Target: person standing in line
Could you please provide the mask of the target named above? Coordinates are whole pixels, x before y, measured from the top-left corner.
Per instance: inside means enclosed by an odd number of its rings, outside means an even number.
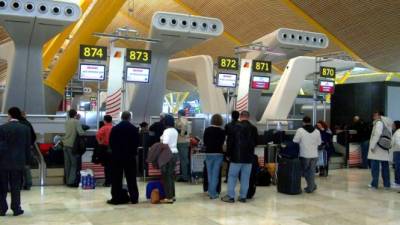
[[[225,125],[225,131],[227,138],[227,152],[230,152],[234,146],[234,138],[235,140],[234,132],[234,128],[239,121],[239,119],[240,113],[237,111],[232,111],[231,116],[231,122]],[[224,182],[227,183],[228,177],[229,167],[230,163],[227,159],[226,162],[227,160],[226,177]]]
[[[381,165],[382,176],[384,187],[388,189],[391,187],[390,181],[389,160],[389,151],[391,147],[391,143],[392,133],[392,123],[390,119],[384,116],[383,112],[375,112],[373,115],[373,128],[371,136],[368,157],[371,163],[371,170],[372,180],[368,187],[370,188],[377,189],[379,185],[379,171]]]
[[[9,122],[0,126],[0,216],[5,216],[8,210],[7,195],[9,189],[11,193],[11,207],[14,216],[18,216],[24,213],[20,205],[21,201],[20,192],[22,184],[23,172],[30,156],[31,146],[31,138],[30,129],[25,125],[19,122],[17,118],[21,118],[21,112],[19,108],[13,107],[8,110]]]
[[[204,135],[204,144],[206,148],[206,154],[207,152],[206,160],[208,183],[208,194],[211,199],[216,199],[219,197],[217,191],[217,187],[219,182],[221,167],[223,160],[223,145],[225,141],[225,131],[221,127],[223,124],[223,119],[221,115],[216,114],[211,117],[211,126],[205,129]]]
[[[303,127],[298,129],[294,137],[293,142],[298,143],[300,147],[300,159],[302,170],[303,175],[305,178],[308,186],[303,190],[307,193],[312,193],[317,189],[317,185],[315,183],[315,171],[318,159],[318,147],[322,144],[321,136],[320,132],[311,125],[311,118],[307,116],[303,118]]]
[[[175,128],[175,122],[173,116],[169,115],[165,115],[164,121],[166,128],[163,133],[161,137],[161,143],[168,145],[174,157],[166,164],[161,167],[162,179],[166,195],[165,199],[161,200],[161,203],[168,203],[170,204],[176,201],[175,188],[175,173],[176,161],[178,160],[179,156],[177,145],[178,141],[178,136],[179,136],[178,132]]]
[[[243,111],[240,115],[240,122],[235,125],[233,129],[234,137],[233,143],[233,147],[228,151],[227,156],[231,162],[230,165],[228,179],[228,193],[221,200],[225,202],[231,203],[235,203],[235,188],[237,180],[240,174],[240,195],[238,201],[245,203],[247,199],[247,195],[248,191],[251,172],[255,148],[257,144],[258,134],[257,128],[249,122],[250,115],[248,111]]]
[[[351,125],[350,129],[358,131],[357,132],[356,137],[354,141],[358,142],[360,143],[361,151],[361,156],[362,160],[360,168],[363,169],[368,169],[369,167],[368,157],[369,143],[370,132],[368,130],[368,125],[358,116],[354,116],[352,125]]]
[[[178,119],[176,125],[176,127],[179,133],[178,140],[177,149],[178,147],[180,166],[180,170],[181,174],[178,179],[178,182],[188,182],[190,179],[190,171],[189,152],[190,140],[189,136],[190,136],[189,122],[187,118],[185,116],[185,112],[186,111],[182,110],[178,112]]]
[[[393,188],[400,188],[400,121],[394,121],[393,127],[394,133],[392,139],[392,146],[393,158],[393,162],[395,166],[395,171],[394,175],[395,177],[394,181],[392,185]]]
[[[32,177],[31,173],[30,164],[32,157],[32,151],[33,151],[36,140],[36,134],[32,125],[26,118],[26,114],[23,110],[21,113],[21,117],[19,120],[21,123],[29,127],[31,134],[31,157],[28,158],[28,163],[25,167],[24,173],[23,178],[24,176],[23,183],[23,189],[26,190],[30,190],[32,186]]]
[[[320,166],[319,169],[319,175],[327,177],[328,175],[329,167],[329,163],[331,156],[334,152],[333,142],[332,137],[333,139],[332,134],[326,122],[322,121],[318,121],[317,126],[316,126],[319,131],[321,135],[322,145],[323,150],[325,150],[327,154],[327,161],[325,166]]]
[[[154,144],[160,142],[160,138],[166,128],[165,129],[164,119],[166,115],[163,113],[161,113],[160,116],[160,120],[152,124],[149,128],[149,142],[148,146],[150,147]]]
[[[126,111],[121,114],[121,122],[117,125],[113,127],[110,134],[109,143],[112,158],[111,167],[112,177],[111,194],[112,198],[106,203],[115,205],[128,203],[129,199],[126,199],[125,194],[122,188],[123,182],[123,177],[124,173],[127,182],[130,202],[133,204],[138,204],[139,195],[136,177],[136,162],[137,150],[140,141],[138,129],[130,122],[132,117],[131,112]]]
[[[65,123],[65,134],[62,141],[63,142],[64,160],[64,170],[66,185],[69,187],[78,187],[79,185],[77,181],[79,165],[78,166],[80,159],[81,155],[77,151],[75,144],[76,138],[77,138],[85,133],[79,120],[77,118],[76,120],[77,112],[75,109],[71,109],[68,113],[69,119]]]
[[[112,117],[109,115],[105,115],[103,119],[104,123],[104,124],[98,131],[96,135],[96,138],[100,148],[102,152],[101,154],[102,156],[102,161],[104,168],[105,178],[105,182],[103,186],[108,187],[112,186],[111,185],[111,150],[109,146],[110,134],[113,127],[112,121]]]

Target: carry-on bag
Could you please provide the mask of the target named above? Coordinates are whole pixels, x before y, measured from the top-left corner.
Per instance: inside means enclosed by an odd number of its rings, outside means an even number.
[[[301,189],[301,166],[300,161],[298,158],[292,159],[285,158],[280,156],[279,161],[277,175],[277,190],[278,192],[292,195],[300,194],[302,192]]]

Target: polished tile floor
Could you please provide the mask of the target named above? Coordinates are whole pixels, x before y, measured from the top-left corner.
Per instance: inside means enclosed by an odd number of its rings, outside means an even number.
[[[329,178],[317,178],[319,188],[316,193],[293,196],[276,193],[276,186],[266,187],[258,187],[254,200],[244,203],[227,204],[217,200],[209,200],[203,192],[201,185],[177,183],[177,195],[178,201],[172,205],[153,205],[147,202],[143,196],[145,184],[140,181],[141,201],[139,205],[109,206],[105,202],[109,197],[109,188],[98,188],[92,191],[71,189],[62,187],[33,188],[30,192],[23,192],[22,196],[25,215],[17,218],[10,216],[0,218],[0,224],[30,225],[37,224],[50,225],[57,224],[80,224],[84,225],[99,224],[134,224],[143,225],[150,224],[197,225],[240,224],[250,225],[263,224],[306,224],[319,225],[326,224],[339,225],[350,224],[354,225],[361,224],[379,225],[384,224],[400,224],[400,194],[393,190],[371,190],[367,188],[369,177],[369,172],[365,170],[352,169],[332,171]]]

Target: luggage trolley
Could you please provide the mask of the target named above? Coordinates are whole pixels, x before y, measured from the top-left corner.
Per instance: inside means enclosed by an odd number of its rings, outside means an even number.
[[[204,162],[206,158],[207,154],[205,153],[194,153],[192,154],[191,155],[191,161],[190,166],[191,172],[190,170],[191,176],[191,180],[192,184],[194,181],[196,184],[198,179],[203,177],[203,174]]]

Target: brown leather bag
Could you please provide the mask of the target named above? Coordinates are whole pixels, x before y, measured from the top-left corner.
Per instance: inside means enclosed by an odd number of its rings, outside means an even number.
[[[160,193],[158,189],[153,189],[151,193],[151,195],[150,199],[152,204],[159,204],[160,202]]]

